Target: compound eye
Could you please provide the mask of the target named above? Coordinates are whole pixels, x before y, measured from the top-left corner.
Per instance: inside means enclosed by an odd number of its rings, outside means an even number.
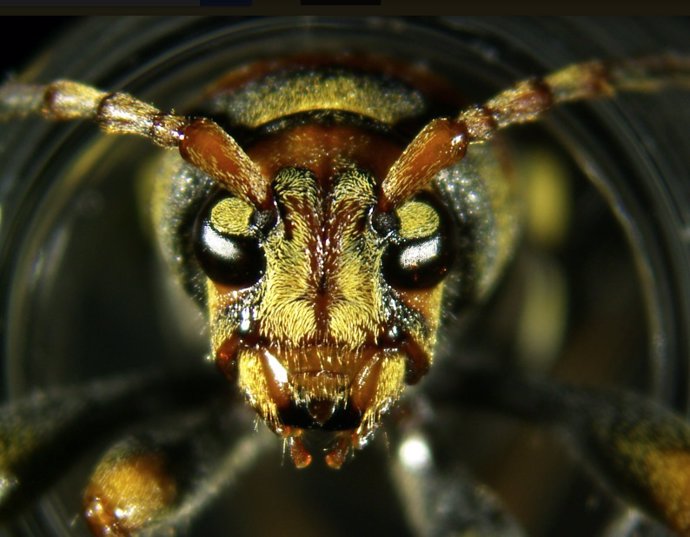
[[[451,265],[454,257],[454,250],[449,231],[449,218],[443,206],[428,195],[407,202],[398,209],[397,214],[400,223],[397,236],[385,249],[382,260],[382,269],[385,280],[393,287],[403,289],[421,289],[430,288],[438,284],[444,277]]]
[[[256,231],[251,225],[254,219],[254,207],[239,199],[224,193],[212,197],[199,214],[196,220],[193,233],[194,251],[197,259],[203,271],[215,283],[234,287],[245,288],[255,284],[264,274],[266,263],[265,256]]]

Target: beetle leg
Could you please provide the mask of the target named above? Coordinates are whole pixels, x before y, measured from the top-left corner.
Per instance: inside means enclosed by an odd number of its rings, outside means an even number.
[[[465,471],[458,467],[447,469],[440,467],[434,457],[434,450],[430,438],[418,423],[405,423],[392,439],[395,450],[392,457],[392,476],[410,524],[416,535],[427,537],[439,537],[451,535],[481,537],[520,537],[525,533],[503,508],[488,488],[475,482]],[[416,417],[407,416],[407,420],[416,421]]]
[[[276,438],[267,431],[254,431],[243,408],[228,415],[225,409],[212,408],[203,410],[201,420],[197,414],[185,420],[174,419],[153,431],[131,436],[119,442],[104,454],[94,470],[84,496],[84,515],[94,535],[115,537],[172,534],[187,525],[223,491],[234,486],[242,472],[248,469],[257,458],[271,446],[277,447]]]
[[[20,508],[35,500],[36,495],[49,486],[62,470],[97,440],[120,429],[157,414],[200,405],[221,394],[222,384],[211,371],[200,369],[175,375],[126,376],[114,380],[95,382],[79,388],[64,389],[48,394],[39,393],[0,409],[0,519],[14,516]]]
[[[681,535],[690,537],[690,424],[680,416],[654,402],[631,393],[581,388],[560,384],[550,379],[539,380],[515,378],[496,373],[464,371],[459,386],[453,386],[452,397],[477,406],[517,417],[551,425],[565,432],[568,443],[595,469],[600,478],[632,503],[653,516],[663,521]]]

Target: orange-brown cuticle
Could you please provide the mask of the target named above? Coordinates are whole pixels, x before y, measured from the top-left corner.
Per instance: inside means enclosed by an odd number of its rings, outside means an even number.
[[[232,193],[251,203],[259,209],[264,210],[270,209],[272,202],[270,195],[270,182],[264,178],[256,165],[239,146],[222,128],[212,121],[204,118],[193,121],[182,129],[183,134],[179,147],[180,155],[188,162],[211,176]]]
[[[417,135],[404,151],[400,157],[391,167],[383,182],[378,209],[383,212],[389,211],[396,207],[429,184],[439,171],[462,159],[466,153],[468,142],[468,134],[465,122],[446,118],[440,118],[432,121]]]
[[[405,382],[409,385],[414,385],[427,373],[430,367],[430,358],[427,352],[411,337],[407,337],[401,342],[400,347],[406,357],[406,367]]]
[[[289,437],[288,444],[289,442],[290,456],[296,469],[303,469],[309,466],[312,461],[312,457],[301,438],[297,436]]]
[[[309,169],[317,178],[331,178],[339,172],[342,167],[354,164],[369,171],[376,177],[384,177],[392,164],[400,155],[402,147],[383,134],[372,132],[350,125],[327,125],[315,123],[291,127],[265,137],[247,149],[247,153],[258,166],[265,177],[273,177],[282,168],[297,167]]]
[[[111,458],[104,461],[97,467],[84,494],[84,516],[93,534],[97,536],[122,537],[131,535],[157,519],[172,506],[177,496],[177,485],[173,476],[169,473],[165,458],[157,453],[135,451]]]
[[[324,459],[328,467],[332,469],[340,469],[345,462],[352,449],[353,444],[353,440],[350,434],[342,433],[336,440],[334,444],[330,448],[325,455]]]
[[[240,348],[241,340],[237,335],[234,335],[227,339],[226,339],[216,351],[215,356],[215,363],[220,372],[231,382],[235,381],[237,377],[237,356]]]
[[[379,356],[371,359],[362,369],[355,380],[351,389],[350,400],[353,407],[363,413],[369,408],[376,393],[376,390],[381,372],[383,355],[379,354]]]

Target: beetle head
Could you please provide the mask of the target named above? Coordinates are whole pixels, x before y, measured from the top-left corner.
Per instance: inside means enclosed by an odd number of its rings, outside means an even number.
[[[213,195],[199,214],[194,231],[197,257],[206,275],[212,345],[220,368],[236,381],[248,402],[274,431],[292,441],[294,462],[303,467],[310,459],[300,440],[312,429],[332,432],[334,443],[327,453],[327,463],[337,468],[351,446],[360,447],[370,438],[383,416],[400,397],[405,385],[416,382],[430,365],[439,317],[443,277],[451,260],[447,215],[429,192],[402,203],[397,209],[381,213],[374,176],[350,165],[325,182],[309,171],[292,167],[279,169],[272,184],[273,208],[261,209],[224,190]]]

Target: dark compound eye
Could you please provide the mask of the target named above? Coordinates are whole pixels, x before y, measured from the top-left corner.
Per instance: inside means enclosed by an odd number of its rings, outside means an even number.
[[[248,204],[236,198],[221,195],[213,197],[204,207],[197,217],[193,231],[194,251],[201,268],[212,281],[219,284],[243,288],[253,285],[260,279],[265,270],[266,260],[261,244],[252,227],[254,209]]]
[[[398,234],[385,249],[382,260],[382,270],[385,280],[393,287],[404,289],[421,289],[433,287],[441,281],[451,266],[454,256],[454,245],[450,235],[449,216],[443,206],[429,196],[424,196],[420,199],[415,199],[401,206],[397,213],[400,222]]]

